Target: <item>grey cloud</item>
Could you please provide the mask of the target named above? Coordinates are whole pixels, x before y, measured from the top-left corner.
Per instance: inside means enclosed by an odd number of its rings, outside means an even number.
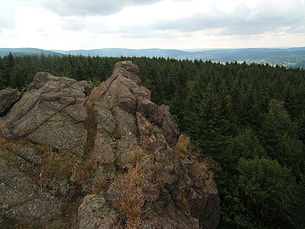
[[[116,12],[129,5],[140,4],[148,4],[162,0],[149,0],[147,1],[133,0],[94,1],[90,1],[90,3],[83,2],[79,0],[74,0],[72,5],[72,0],[67,0],[60,5],[59,0],[54,0],[51,2],[59,7],[62,12],[66,11],[66,17],[63,24],[63,29],[76,30],[88,30],[98,34],[105,33],[109,34],[114,33],[119,33],[126,38],[148,38],[164,36],[168,36],[168,33],[163,32],[169,30],[182,32],[186,35],[190,32],[207,30],[212,29],[217,29],[217,35],[249,35],[262,34],[266,32],[274,31],[280,28],[285,31],[292,33],[305,33],[304,23],[305,19],[305,1],[292,0],[289,7],[278,8],[274,2],[270,3],[267,2],[256,8],[249,8],[241,5],[230,13],[224,13],[215,9],[208,14],[198,14],[190,17],[173,20],[157,20],[152,23],[143,25],[136,25],[124,26],[117,30],[110,28],[102,23],[97,28],[96,23],[90,23],[90,20],[96,20],[94,16],[85,18],[76,16],[68,16],[71,15],[108,14]]]
[[[162,0],[86,0],[88,1],[80,0],[51,0],[53,1],[48,0],[44,0],[42,4],[44,7],[62,16],[70,16],[72,15],[77,16],[100,15],[108,15],[116,13],[128,6],[135,5],[142,5],[149,4],[160,1]]]
[[[287,30],[291,31],[301,31],[304,27],[303,23],[305,20],[305,4],[301,2],[301,5],[287,8],[287,11],[279,12],[267,6],[261,12],[253,12],[252,8],[240,7],[232,13],[215,12],[209,15],[204,14],[200,15],[198,14],[188,18],[184,18],[170,21],[157,21],[150,25],[151,29],[158,30],[175,30],[185,32],[191,32],[212,29],[222,29],[222,35],[242,35],[259,34],[275,30],[281,27],[286,27]],[[304,29],[302,33],[305,33]]]

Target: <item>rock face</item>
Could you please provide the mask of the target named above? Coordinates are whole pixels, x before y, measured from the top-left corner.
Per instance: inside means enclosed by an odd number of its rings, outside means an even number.
[[[54,197],[46,193],[42,193],[40,189],[37,187],[36,183],[24,174],[15,168],[9,166],[5,160],[0,159],[0,212],[3,223],[7,226],[16,222],[21,222],[31,224],[43,222],[47,222],[62,214],[62,203]],[[1,226],[1,219],[0,224]]]
[[[0,91],[0,116],[4,115],[14,104],[20,97],[21,96],[21,92],[20,92],[16,89],[8,88]]]
[[[218,222],[219,206],[218,193],[213,178],[213,174],[203,165],[199,163],[191,157],[180,158],[173,148],[177,143],[179,135],[178,128],[172,119],[167,106],[159,106],[150,101],[150,90],[139,85],[140,81],[138,75],[139,71],[138,67],[130,62],[121,62],[116,65],[112,76],[93,91],[88,100],[88,105],[96,115],[96,127],[91,157],[96,163],[93,179],[93,185],[101,188],[97,195],[87,196],[79,209],[79,229],[106,228],[215,228]]]
[[[78,154],[82,154],[87,135],[84,125],[87,116],[84,104],[86,97],[86,93],[90,87],[88,83],[83,81],[79,82],[70,78],[60,77],[55,77],[47,73],[40,72],[36,74],[32,83],[30,84],[20,100],[14,105],[5,118],[5,122],[10,126],[12,130],[11,135],[16,138],[25,138],[31,141],[50,145],[52,147],[62,150],[66,150]]]
[[[204,164],[200,163],[188,151],[184,136],[179,136],[179,131],[169,112],[169,108],[164,105],[158,106],[150,100],[151,94],[149,90],[141,86],[138,67],[129,61],[116,63],[112,76],[91,91],[90,83],[84,81],[80,82],[71,79],[56,77],[46,73],[38,73],[21,98],[9,111],[2,121],[5,127],[0,132],[9,139],[24,139],[36,144],[40,143],[50,146],[52,158],[41,152],[28,147],[17,151],[16,155],[26,164],[30,163],[38,176],[59,167],[52,160],[64,161],[64,168],[71,164],[71,170],[62,174],[67,174],[66,178],[58,180],[56,176],[44,186],[45,194],[39,192],[39,185],[29,178],[29,173],[22,172],[18,163],[8,164],[0,158],[0,228],[1,220],[8,225],[8,218],[14,227],[14,221],[25,224],[30,224],[36,219],[38,223],[49,222],[64,212],[63,207],[75,199],[85,197],[77,210],[77,229],[145,228],[150,229],[164,228],[171,229],[198,228],[211,229],[216,228],[219,220],[219,198],[213,172]],[[17,181],[25,189],[12,189]],[[17,179],[8,179],[11,174],[16,174]],[[4,154],[3,159],[10,158],[8,154]],[[34,209],[24,213],[25,208]],[[57,195],[53,196],[56,188]],[[69,159],[68,155],[75,155]]]

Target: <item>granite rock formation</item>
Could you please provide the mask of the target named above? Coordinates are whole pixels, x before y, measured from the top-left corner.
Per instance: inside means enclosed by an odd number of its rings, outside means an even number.
[[[49,74],[41,72],[36,74],[32,83],[28,86],[26,91],[18,102],[13,106],[5,117],[5,122],[10,126],[11,132],[11,136],[17,138],[24,138],[34,142],[42,143],[61,150],[66,150],[78,154],[82,154],[84,145],[86,140],[86,132],[84,125],[86,118],[86,109],[84,104],[88,91],[91,86],[87,82],[83,81],[78,82],[72,79],[64,77],[56,77]]]
[[[72,79],[53,76],[47,73],[38,73],[22,96],[9,110],[0,121],[1,150],[0,157],[0,226],[30,225],[34,223],[41,225],[47,225],[59,219],[65,227],[76,227],[80,229],[145,228],[153,229],[162,228],[198,228],[211,229],[216,228],[219,220],[219,198],[213,172],[203,163],[199,163],[187,148],[186,136],[181,135],[166,105],[159,106],[152,102],[150,91],[141,85],[138,67],[130,61],[116,63],[112,76],[93,90],[90,83],[85,81],[78,82]],[[68,214],[75,216],[75,221],[64,224],[67,218],[61,216]],[[78,209],[68,207],[80,203]],[[21,209],[29,209],[26,213]]]

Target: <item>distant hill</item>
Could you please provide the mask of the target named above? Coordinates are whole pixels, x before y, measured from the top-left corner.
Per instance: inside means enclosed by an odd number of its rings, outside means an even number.
[[[238,49],[221,49],[199,50],[188,50],[164,49],[132,49],[110,48],[103,49],[81,50],[71,50],[67,51],[59,50],[47,50],[28,48],[4,49],[0,49],[0,56],[8,55],[10,51],[13,55],[34,55],[32,54],[41,55],[78,55],[89,56],[112,57],[119,57],[123,56],[130,57],[157,57],[181,59],[187,59],[210,60],[216,62],[231,62],[235,61],[240,62],[244,62],[267,63],[273,65],[280,65],[288,67],[304,67],[305,57],[305,47],[298,47],[296,48],[260,48]]]
[[[298,63],[294,66],[297,68],[304,68],[305,70],[305,61],[302,61]]]
[[[63,55],[63,54],[52,51],[40,49],[32,48],[0,48],[0,57],[6,56],[10,54],[8,53],[11,53],[16,56],[25,55]]]
[[[222,49],[200,50],[189,50],[181,51],[183,50],[165,49],[141,49],[137,50],[133,49],[121,49],[117,48],[86,50],[56,51],[65,54],[75,55],[94,56],[108,56],[112,57],[129,56],[142,57],[140,56],[153,57],[158,57],[182,59],[192,59],[209,60],[217,62],[230,62],[235,61],[242,62],[244,61],[249,62],[264,63],[268,63],[272,65],[283,65],[287,67],[294,67],[298,63],[305,60],[305,47],[301,47],[297,48],[261,48],[239,49]]]
[[[185,51],[170,49],[129,49],[111,48],[107,48],[105,49],[83,50],[60,51],[57,51],[63,54],[78,55],[91,56],[112,57],[128,56],[131,57],[161,57],[168,58],[166,57],[175,58],[184,58],[190,53]]]

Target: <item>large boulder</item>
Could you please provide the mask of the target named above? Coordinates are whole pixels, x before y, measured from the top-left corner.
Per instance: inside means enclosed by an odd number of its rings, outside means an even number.
[[[87,132],[85,128],[85,123],[87,116],[87,112],[84,104],[87,92],[90,87],[89,83],[83,81],[79,82],[71,78],[53,76],[47,73],[41,72],[36,74],[33,81],[28,87],[26,91],[21,98],[9,111],[4,120],[11,129],[11,137],[18,138],[24,138],[34,142],[46,144],[61,150],[66,150],[81,155],[83,151],[87,136]]]
[[[5,88],[7,89],[0,90],[0,116],[4,115],[18,100],[21,96],[22,93],[19,91],[17,90],[19,89]]]

